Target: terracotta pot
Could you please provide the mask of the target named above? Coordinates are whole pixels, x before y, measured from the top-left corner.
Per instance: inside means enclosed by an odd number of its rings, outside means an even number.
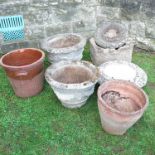
[[[44,52],[38,49],[32,48],[26,48],[24,49],[20,49],[12,51],[2,56],[0,60],[0,63],[4,69],[9,79],[14,91],[17,96],[22,97],[28,97],[33,96],[37,94],[41,91],[43,87],[44,73],[44,65],[43,63],[45,56]]]
[[[97,83],[98,79],[98,71],[96,67],[90,63],[85,61],[61,61],[61,62],[53,64],[47,69],[45,73],[45,77],[47,81],[50,85],[54,91],[55,94],[65,107],[70,108],[76,108],[80,107],[85,104],[90,95],[93,94],[95,85]]]
[[[104,83],[99,87],[98,92],[98,107],[100,115],[102,127],[107,132],[114,135],[122,135],[132,126],[141,118],[149,103],[148,97],[147,96],[143,90],[138,87],[134,84],[130,82],[119,80],[111,80],[113,81],[108,81]]]
[[[82,55],[84,48],[84,47],[86,43],[86,39],[79,34],[71,33],[68,33],[64,34],[60,34],[50,37],[46,38],[43,42],[42,44],[42,48],[48,52],[48,58],[51,63],[55,63],[61,61],[69,61],[67,60],[74,61],[78,61],[82,59]]]

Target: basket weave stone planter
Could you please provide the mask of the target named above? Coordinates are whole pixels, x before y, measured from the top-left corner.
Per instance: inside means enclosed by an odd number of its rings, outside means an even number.
[[[99,87],[98,92],[98,107],[100,115],[102,127],[107,132],[114,135],[122,135],[131,127],[141,118],[149,103],[148,97],[147,96],[144,91],[132,83],[130,82],[119,80],[112,80],[106,82]]]
[[[82,55],[84,48],[84,47],[86,43],[86,39],[79,34],[71,33],[68,33],[64,34],[59,34],[45,39],[42,44],[42,48],[48,52],[48,58],[51,63],[55,63],[61,61],[68,61],[66,60],[74,61],[78,61],[82,59]]]
[[[66,108],[76,108],[80,107],[85,104],[90,95],[93,94],[95,85],[97,83],[98,79],[98,70],[94,65],[89,62],[83,61],[62,61],[52,65],[46,70],[45,77],[47,81],[50,85],[58,98]]]
[[[99,83],[101,84],[107,81],[115,79],[116,80],[124,80],[129,81],[135,83],[138,87],[142,87],[141,88],[145,86],[147,82],[147,75],[143,69],[136,65],[136,64],[124,61],[119,61],[115,60],[117,61],[109,61],[100,65],[98,68],[99,68],[100,77],[99,79]]]
[[[122,60],[126,61],[131,62],[132,58],[132,54],[134,45],[132,41],[128,40],[125,44],[117,49],[113,48],[103,48],[97,45],[94,38],[91,38],[90,41],[90,50],[91,58],[93,63],[98,66],[108,61],[118,60]]]

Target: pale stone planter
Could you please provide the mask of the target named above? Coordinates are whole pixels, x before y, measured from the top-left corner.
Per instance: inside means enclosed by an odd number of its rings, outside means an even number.
[[[93,37],[92,39],[91,37],[90,42],[90,50],[91,58],[93,63],[98,66],[108,61],[118,60],[122,60],[126,61],[131,62],[132,58],[132,54],[134,45],[132,41],[128,40],[125,44],[117,49],[113,48],[103,48],[97,45]]]
[[[143,90],[138,87],[134,84],[130,82],[119,80],[112,80],[106,82],[99,87],[98,92],[98,107],[100,115],[102,127],[107,132],[114,135],[122,135],[131,127],[141,118],[149,103],[148,97],[147,96]]]
[[[129,81],[135,83],[138,87],[142,87],[141,88],[145,86],[147,82],[147,75],[144,70],[135,64],[134,63],[130,63],[125,61],[108,61],[108,62],[101,64],[99,67],[98,66],[100,75],[99,82],[101,84],[109,80],[114,80],[112,79],[119,80],[124,80]]]
[[[124,45],[126,42],[128,34],[128,31],[125,25],[124,24],[112,21],[104,21],[98,28],[95,34],[95,40],[97,44],[98,45],[103,48],[118,48]]]
[[[60,101],[61,101],[62,105],[68,108],[76,108],[80,107],[85,104],[90,95],[93,94],[95,85],[97,83],[98,79],[98,70],[94,65],[89,62],[85,61],[63,61],[56,63],[47,68],[46,72],[45,73],[45,78],[52,88],[54,92]]]
[[[71,33],[68,33],[64,34],[59,34],[45,39],[42,44],[42,48],[48,52],[48,58],[51,63],[55,63],[64,60],[64,61],[68,60],[73,61],[77,61],[82,59],[82,55],[84,48],[84,47],[86,43],[86,39],[79,34]]]

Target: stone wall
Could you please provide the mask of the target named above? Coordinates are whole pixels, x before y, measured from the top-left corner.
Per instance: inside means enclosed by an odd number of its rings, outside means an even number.
[[[31,42],[31,46],[39,46],[40,40],[48,36],[60,33],[69,32],[75,32],[80,33],[87,37],[89,37],[93,35],[99,23],[104,20],[120,20],[124,22],[128,26],[130,35],[135,38],[135,36],[140,44],[141,42],[141,47],[143,47],[143,44],[148,44],[150,49],[155,47],[151,44],[154,43],[155,35],[155,0],[12,0],[14,1],[6,0],[0,0],[0,16],[20,14],[24,15],[25,25],[25,35],[26,45]],[[23,43],[17,46],[22,47]]]

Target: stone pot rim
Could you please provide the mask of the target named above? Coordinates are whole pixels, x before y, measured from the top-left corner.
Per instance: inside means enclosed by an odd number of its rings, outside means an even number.
[[[126,28],[125,24],[122,23],[117,21],[103,21],[97,29],[96,31],[95,38],[96,44],[100,46],[100,47],[107,48],[118,48],[120,47],[127,42],[128,32],[127,28]],[[111,26],[112,25],[114,25],[121,30],[121,35],[117,37],[119,38],[113,42],[108,41],[106,40],[102,37],[103,31],[104,30]]]
[[[91,41],[91,45],[92,43],[94,47],[95,46],[99,49],[105,49],[103,50],[110,49],[111,51],[115,51],[115,52],[118,51],[119,53],[119,49],[123,49],[127,47],[125,46],[131,47],[129,46],[134,45],[135,42],[133,41],[135,40],[130,37],[127,38],[125,44],[122,46],[118,47],[118,49],[116,48],[102,47],[99,45],[97,43],[95,39],[95,37],[91,37],[89,40],[90,43]],[[116,49],[117,49],[118,50],[116,50]],[[105,51],[105,53],[106,53],[106,52]]]
[[[102,64],[98,67],[100,76],[100,78],[102,77],[106,80],[111,80],[114,78],[112,78],[106,74],[103,72],[105,71],[103,71],[106,66],[116,63],[119,64],[127,65],[132,68],[132,69],[136,71],[136,75],[134,79],[132,80],[134,81],[129,81],[135,83],[137,86],[141,88],[145,86],[147,82],[147,80],[148,78],[146,73],[142,68],[135,64],[134,63],[121,60],[115,60],[113,61],[109,61]],[[115,80],[122,80],[124,79],[113,79]],[[145,81],[143,82],[141,84],[141,81]]]
[[[85,61],[81,60],[83,61],[61,61],[53,64],[48,67],[45,72],[45,78],[49,84],[54,86],[55,87],[65,89],[83,89],[91,86],[92,85],[96,84],[98,82],[99,74],[98,68],[90,62],[89,61]],[[71,64],[75,64],[73,65],[77,64],[78,65],[85,66],[86,64],[87,68],[91,69],[92,68],[96,70],[96,73],[94,73],[95,77],[95,79],[90,80],[79,83],[71,84],[62,83],[57,81],[52,78],[49,77],[50,72],[53,72],[57,70],[55,69],[60,68],[57,66],[65,65],[63,66],[67,66]]]
[[[99,87],[97,92],[98,98],[99,101],[101,101],[97,103],[100,104],[105,107],[109,109],[110,109],[111,112],[121,115],[125,116],[129,116],[129,117],[134,115],[138,115],[137,114],[142,112],[143,111],[148,107],[149,103],[149,99],[147,95],[143,90],[143,89],[140,88],[133,83],[128,81],[122,80],[109,80],[111,81],[107,81],[100,86]],[[109,84],[110,83],[112,83],[115,82],[118,84],[124,84],[129,85],[133,87],[143,94],[146,101],[144,106],[138,110],[137,111],[129,112],[122,112],[118,110],[113,108],[107,104],[106,103],[102,98],[101,96],[102,94],[102,87],[103,87]]]
[[[75,51],[77,51],[77,49],[82,48],[84,47],[86,43],[86,39],[81,35],[77,33],[63,33],[61,34],[56,34],[56,35],[45,38],[41,44],[41,46],[45,51],[46,49],[48,53],[58,54],[63,53],[69,53]],[[74,45],[68,47],[56,48],[52,47],[48,47],[48,42],[51,41],[56,38],[62,38],[68,36],[70,35],[79,37],[80,41]]]
[[[0,59],[0,65],[4,67],[5,68],[9,68],[16,69],[25,68],[35,65],[39,62],[43,60],[44,60],[45,56],[45,53],[41,50],[37,48],[21,48],[19,49],[13,50],[3,55]],[[37,51],[41,53],[41,57],[37,60],[30,64],[18,66],[4,64],[3,61],[4,57],[5,57],[11,54],[12,53],[18,52],[21,51],[21,53],[23,49],[23,51],[27,50],[33,50]],[[28,52],[30,51],[26,51]]]

